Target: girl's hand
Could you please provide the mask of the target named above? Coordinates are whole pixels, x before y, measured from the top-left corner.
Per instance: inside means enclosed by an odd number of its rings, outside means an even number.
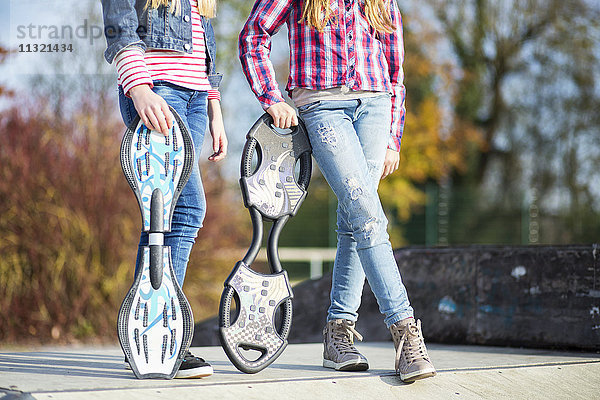
[[[152,91],[149,85],[143,84],[134,87],[128,91],[133,101],[135,108],[144,124],[151,129],[160,132],[165,135],[168,135],[170,129],[172,128],[174,117],[170,111],[167,103],[163,98]]]
[[[227,154],[228,143],[224,127],[219,100],[215,99],[209,99],[208,106],[209,127],[213,142],[213,154],[207,158],[215,162],[219,161],[225,158]]]
[[[274,126],[278,128],[285,129],[298,125],[298,120],[296,112],[291,106],[284,102],[279,102],[269,107],[266,111],[273,118],[273,122]]]
[[[381,179],[383,179],[398,169],[399,165],[399,152],[387,148],[386,153],[384,160],[384,166],[382,174]]]

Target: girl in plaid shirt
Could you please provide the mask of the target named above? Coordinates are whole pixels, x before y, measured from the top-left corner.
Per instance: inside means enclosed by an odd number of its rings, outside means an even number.
[[[324,331],[324,353],[323,366],[340,370],[368,370],[368,360],[354,347],[354,338],[363,339],[355,329],[365,277],[369,282],[394,341],[396,352],[396,370],[403,381],[408,382],[436,375],[426,350],[421,331],[421,322],[415,320],[393,253],[387,230],[387,223],[377,191],[379,181],[397,169],[405,114],[405,93],[402,64],[404,55],[401,16],[395,0],[257,0],[239,36],[239,54],[245,76],[263,108],[273,117],[274,125],[280,128],[288,128],[298,124],[296,111],[285,102],[279,89],[269,57],[271,38],[285,22],[289,30],[290,72],[286,88],[306,126],[313,149],[313,154],[322,172],[338,199],[337,220],[338,244],[332,279],[331,302]]]

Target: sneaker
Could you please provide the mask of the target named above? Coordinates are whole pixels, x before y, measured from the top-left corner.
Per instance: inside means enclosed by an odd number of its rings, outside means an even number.
[[[323,367],[330,368],[340,371],[363,371],[369,369],[368,360],[354,347],[354,337],[362,341],[362,337],[355,329],[355,323],[348,320],[339,319],[328,321],[323,331],[324,340]]]
[[[213,370],[212,366],[203,359],[195,356],[189,351],[188,351],[184,357],[179,369],[174,378],[199,378],[209,376],[213,374]],[[124,368],[127,370],[131,370],[131,367],[126,357],[124,363]]]
[[[429,358],[422,334],[420,319],[415,322],[414,318],[410,318],[393,324],[390,328],[396,352],[395,367],[396,373],[400,375],[401,380],[405,382],[412,382],[416,380],[427,378],[436,375],[435,369]]]
[[[209,376],[213,374],[213,370],[212,366],[203,359],[199,357],[194,356],[189,350],[184,357],[184,359],[180,366],[178,371],[175,376],[175,378],[199,378]]]

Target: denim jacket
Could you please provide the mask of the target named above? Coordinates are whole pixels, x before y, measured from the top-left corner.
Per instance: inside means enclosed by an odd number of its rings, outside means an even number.
[[[104,54],[106,60],[111,64],[119,51],[128,46],[138,46],[144,51],[149,48],[156,49],[172,50],[181,52],[192,53],[192,32],[191,5],[189,1],[181,1],[182,11],[178,16],[169,12],[167,7],[163,6],[153,9],[145,7],[147,0],[102,0],[105,36],[107,41],[107,48]],[[222,75],[215,72],[214,62],[216,54],[216,43],[213,29],[209,19],[202,15],[202,20],[207,53],[207,73],[211,87],[218,88],[222,79]]]

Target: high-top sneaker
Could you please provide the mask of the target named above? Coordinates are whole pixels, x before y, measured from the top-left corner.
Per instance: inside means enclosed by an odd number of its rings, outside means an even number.
[[[367,359],[354,347],[354,337],[362,341],[362,337],[355,329],[355,323],[352,321],[341,319],[328,321],[323,331],[324,340],[323,367],[330,368],[341,371],[363,371],[369,368]]]
[[[396,352],[395,371],[399,374],[402,381],[409,382],[434,376],[436,372],[427,352],[422,333],[420,320],[415,321],[414,318],[410,318],[393,324],[390,328]]]

